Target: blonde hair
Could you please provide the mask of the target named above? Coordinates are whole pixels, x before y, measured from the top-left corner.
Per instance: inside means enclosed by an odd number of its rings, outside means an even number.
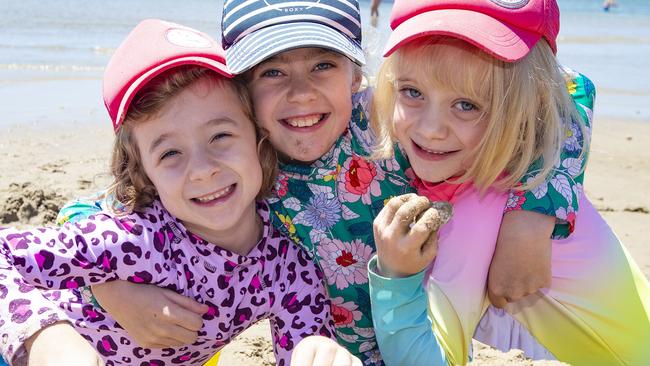
[[[462,176],[455,178],[454,182],[472,181],[482,192],[491,186],[501,189],[531,189],[544,182],[552,171],[559,158],[570,120],[579,121],[580,117],[567,90],[566,84],[568,76],[564,75],[550,47],[542,38],[526,57],[516,62],[509,63],[497,59],[464,41],[448,37],[437,37],[413,42],[401,48],[384,61],[379,72],[372,110],[373,126],[379,135],[376,158],[386,158],[392,156],[395,137],[393,126],[393,112],[397,95],[395,70],[406,67],[422,70],[428,84],[453,90],[482,103],[483,113],[479,120],[486,124],[486,132],[474,152],[475,160]],[[533,165],[537,168],[534,176],[522,185],[517,185]],[[583,130],[584,137],[582,155],[586,151],[587,135]]]
[[[148,178],[142,166],[140,154],[133,134],[134,126],[138,123],[147,121],[156,116],[169,100],[200,80],[207,79],[217,85],[229,85],[239,96],[243,112],[255,127],[258,149],[258,155],[263,174],[262,185],[257,197],[259,199],[265,197],[271,190],[275,178],[277,166],[277,159],[275,150],[268,139],[268,133],[260,128],[255,124],[252,106],[247,89],[242,83],[227,79],[207,68],[196,66],[186,66],[177,68],[156,77],[137,93],[128,109],[124,122],[116,135],[114,143],[110,165],[110,170],[114,178],[113,182],[106,191],[105,196],[111,200],[110,208],[116,213],[121,214],[141,210],[155,200],[157,196],[156,188]]]

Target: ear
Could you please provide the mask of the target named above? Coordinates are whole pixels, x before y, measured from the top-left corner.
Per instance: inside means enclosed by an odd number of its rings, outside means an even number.
[[[362,72],[361,67],[355,65],[353,78],[351,86],[352,93],[355,93],[359,91],[361,84],[363,80],[364,76]]]

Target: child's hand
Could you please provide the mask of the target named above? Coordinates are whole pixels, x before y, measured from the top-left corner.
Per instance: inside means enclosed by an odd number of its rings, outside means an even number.
[[[74,366],[97,366],[104,365],[103,361],[91,344],[85,339],[67,322],[59,322],[42,329],[31,337],[25,342],[25,348],[28,354],[28,365],[31,366],[69,365]]]
[[[505,214],[502,222],[494,255],[490,266],[488,282],[488,293],[491,303],[497,307],[504,307],[507,303],[516,301],[542,288],[550,286],[551,280],[551,236],[556,218],[529,211],[511,211]]]
[[[413,194],[406,194],[391,199],[381,211],[374,221],[373,226],[378,258],[377,267],[380,275],[391,277],[406,277],[418,273],[428,266],[435,257],[437,252],[437,230],[450,219],[452,212],[451,204],[444,202],[437,202],[431,203],[427,198]]]
[[[148,348],[157,348],[178,347],[194,343],[197,339],[198,331],[203,325],[202,315],[208,311],[208,306],[197,302],[192,299],[169,290],[150,285],[135,284],[125,281],[118,280],[99,285],[92,286],[93,294],[100,304],[127,332],[140,346]]]
[[[292,354],[290,365],[305,366],[362,366],[361,360],[351,354],[348,350],[337,343],[333,340],[322,336],[310,336],[301,340],[296,346]]]

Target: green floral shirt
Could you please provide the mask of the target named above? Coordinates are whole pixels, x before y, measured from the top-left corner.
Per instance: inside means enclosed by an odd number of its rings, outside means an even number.
[[[361,359],[365,365],[383,365],[374,334],[371,314],[367,270],[367,263],[375,252],[372,222],[387,200],[394,196],[415,191],[404,174],[410,165],[397,147],[394,159],[372,162],[369,157],[375,138],[370,128],[367,113],[372,91],[366,90],[355,94],[352,118],[348,128],[326,155],[309,166],[281,164],[279,175],[276,180],[273,197],[268,199],[273,213],[272,222],[287,236],[306,248],[323,271],[332,306],[338,341]],[[586,153],[579,160],[583,135],[578,123],[574,121],[567,129],[567,139],[557,169],[547,183],[531,191],[511,191],[506,210],[529,210],[553,216],[559,219],[553,235],[567,237],[572,230],[578,203],[576,197],[582,189],[583,169],[586,159]],[[591,119],[595,92],[592,82],[585,77],[569,70],[568,88],[588,126]],[[59,214],[59,223],[78,220],[98,212],[105,203],[78,199],[64,207]]]
[[[568,90],[583,121],[571,121],[566,128],[566,137],[561,155],[553,173],[546,182],[529,191],[511,191],[507,202],[506,211],[522,209],[557,217],[555,229],[552,235],[554,239],[566,238],[573,232],[578,206],[578,197],[583,191],[584,172],[588,154],[587,148],[582,154],[583,145],[590,140],[595,96],[595,87],[589,78],[570,69],[564,69],[566,76]],[[530,173],[521,180],[524,182],[533,177],[538,164],[531,166]]]
[[[269,201],[272,210],[276,213],[277,224],[285,234],[308,249],[324,273],[327,287],[332,303],[332,308],[339,342],[363,360],[365,364],[378,365],[382,363],[375,337],[371,317],[367,270],[367,263],[375,252],[372,223],[375,217],[391,197],[414,191],[404,174],[404,168],[409,167],[406,159],[398,152],[394,158],[386,161],[372,161],[368,158],[375,139],[368,122],[367,109],[371,93],[366,91],[355,94],[352,119],[346,131],[327,154],[309,166],[280,164],[280,172],[274,188],[275,195]]]

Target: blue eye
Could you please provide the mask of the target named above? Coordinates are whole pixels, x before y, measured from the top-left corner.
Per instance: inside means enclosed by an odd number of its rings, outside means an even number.
[[[176,150],[169,150],[162,154],[162,155],[160,158],[161,161],[166,159],[177,155],[181,153],[180,152]]]
[[[212,136],[211,142],[214,142],[231,136],[231,134],[227,133],[218,133]]]
[[[409,87],[405,87],[401,89],[400,92],[406,96],[406,97],[414,99],[418,99],[422,97],[422,93],[418,90],[414,88]]]
[[[456,108],[464,112],[467,112],[477,110],[479,109],[476,105],[470,102],[466,101],[460,101],[455,104],[455,106]]]
[[[335,67],[332,63],[328,62],[321,62],[316,65],[314,69],[317,71],[330,69]]]
[[[270,69],[265,71],[260,75],[263,77],[268,77],[272,78],[281,76],[282,74],[279,70],[275,69]]]

